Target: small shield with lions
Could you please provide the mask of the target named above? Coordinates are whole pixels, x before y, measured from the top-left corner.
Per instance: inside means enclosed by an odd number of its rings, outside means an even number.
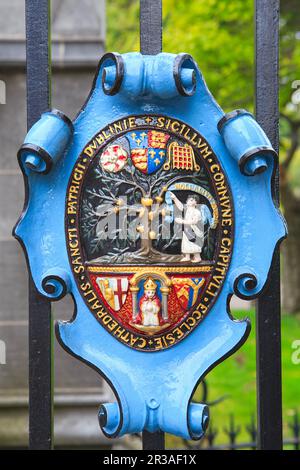
[[[170,137],[167,133],[152,130],[150,131],[144,130],[140,131],[136,130],[127,134],[127,138],[130,144],[131,152],[131,158],[134,165],[139,171],[145,174],[152,174],[159,170],[165,162],[166,158],[166,146]]]

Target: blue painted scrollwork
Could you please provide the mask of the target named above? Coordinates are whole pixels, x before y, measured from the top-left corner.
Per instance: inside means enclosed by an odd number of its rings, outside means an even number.
[[[222,117],[218,124],[218,129],[224,140],[226,146],[231,155],[237,162],[242,173],[248,176],[254,176],[265,171],[272,163],[273,159],[277,158],[277,154],[273,148],[268,138],[262,129],[258,124],[250,113],[244,110],[236,110]]]
[[[153,432],[160,430],[190,439],[200,439],[208,425],[208,409],[206,405],[193,403],[192,398],[198,383],[217,364],[238,349],[247,338],[251,327],[248,320],[234,321],[229,313],[229,300],[233,294],[248,299],[257,297],[265,286],[275,247],[286,235],[285,223],[272,199],[271,183],[276,162],[276,154],[267,137],[251,115],[239,110],[225,115],[210,93],[196,64],[188,54],[175,55],[164,53],[153,56],[144,56],[138,53],[122,54],[107,54],[101,59],[90,96],[72,124],[62,113],[54,110],[44,114],[29,132],[19,152],[19,159],[27,187],[27,198],[23,214],[17,224],[14,233],[25,249],[31,274],[39,292],[51,300],[57,300],[69,293],[74,299],[76,310],[71,322],[59,322],[56,327],[57,338],[63,347],[74,356],[98,370],[114,390],[117,402],[101,404],[99,411],[99,423],[104,433],[110,437],[147,430]],[[195,129],[209,143],[229,181],[234,206],[234,234],[233,253],[222,289],[205,319],[187,336],[180,342],[167,349],[150,352],[137,351],[116,340],[91,314],[80,292],[71,269],[67,249],[65,222],[65,208],[69,178],[80,154],[87,143],[114,120],[133,115],[143,117],[162,115],[186,123],[187,129]],[[218,174],[217,164],[213,171]]]
[[[59,111],[54,109],[49,112],[44,113],[41,118],[30,130],[27,135],[25,141],[18,152],[19,162],[24,172],[30,170],[40,173],[45,174],[49,172],[57,160],[61,158],[73,134],[73,125],[69,118]],[[45,139],[45,134],[48,137]]]

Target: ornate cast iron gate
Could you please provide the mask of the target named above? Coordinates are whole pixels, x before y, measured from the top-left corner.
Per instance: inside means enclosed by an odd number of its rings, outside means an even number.
[[[279,249],[277,249],[273,258],[268,285],[258,302],[257,311],[257,359],[258,449],[280,449],[282,444],[281,373],[280,316],[280,282]],[[29,411],[30,449],[52,449],[53,434],[52,331],[51,304],[37,292],[32,279],[29,279],[29,342],[30,346],[29,383],[30,392]],[[256,68],[256,113],[257,119],[269,137],[276,151],[278,151],[278,53],[279,31],[279,0],[255,0]],[[27,70],[27,92],[28,130],[38,120],[41,114],[50,109],[50,84],[51,70],[50,47],[50,0],[26,0]],[[141,28],[141,53],[147,55],[157,55],[162,49],[162,0],[141,0],[140,24]],[[143,432],[143,449],[164,449],[164,433]],[[273,183],[273,193],[277,206],[279,203],[279,177],[277,168]]]

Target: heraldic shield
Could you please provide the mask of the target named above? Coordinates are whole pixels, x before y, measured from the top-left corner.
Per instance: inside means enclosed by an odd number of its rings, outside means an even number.
[[[19,161],[24,174],[28,197],[24,212],[15,229],[15,234],[27,252],[30,271],[38,291],[53,302],[71,293],[76,309],[70,322],[57,322],[56,331],[58,340],[68,352],[97,369],[114,390],[117,402],[101,404],[99,412],[100,427],[106,436],[114,437],[146,430],[150,432],[163,431],[189,439],[200,439],[208,424],[208,405],[191,402],[195,387],[212,367],[232,353],[246,340],[250,327],[249,320],[235,321],[229,313],[229,301],[233,293],[244,299],[256,298],[264,288],[275,247],[286,235],[285,223],[272,199],[271,183],[278,158],[268,139],[251,114],[241,109],[225,115],[212,97],[194,60],[187,54],[174,55],[163,53],[152,56],[130,53],[125,55],[105,54],[101,60],[89,99],[73,122],[56,109],[45,113],[29,132],[19,152]]]

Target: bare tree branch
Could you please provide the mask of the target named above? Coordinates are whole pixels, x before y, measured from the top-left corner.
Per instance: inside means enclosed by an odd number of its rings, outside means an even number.
[[[281,112],[281,117],[285,119],[288,123],[290,127],[291,137],[291,144],[288,150],[287,151],[286,157],[284,161],[281,166],[285,171],[288,169],[298,148],[300,143],[299,140],[299,136],[300,122],[299,120],[295,121],[293,120],[288,116],[282,113]]]

